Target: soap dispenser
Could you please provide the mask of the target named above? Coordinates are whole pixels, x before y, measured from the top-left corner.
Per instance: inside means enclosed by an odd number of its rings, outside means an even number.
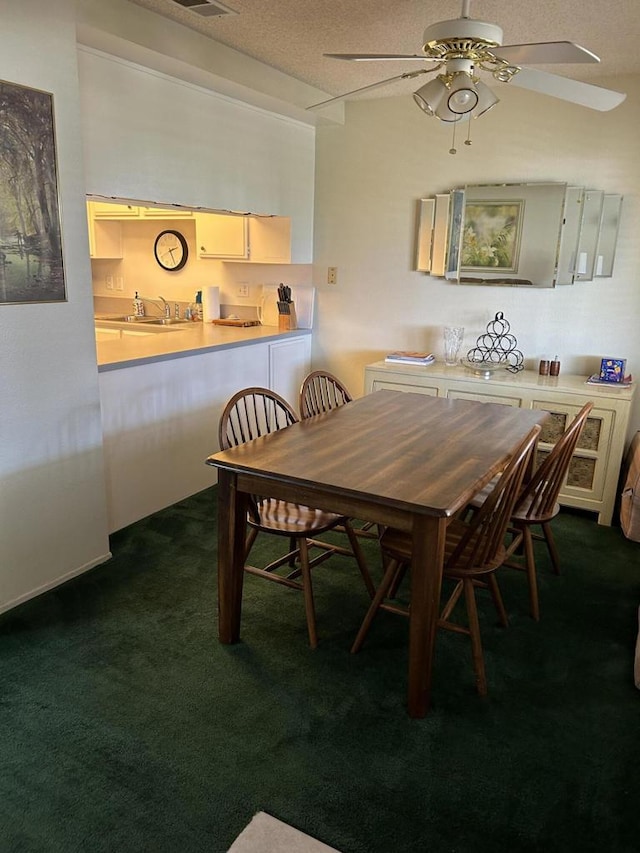
[[[133,309],[135,317],[143,317],[145,313],[143,300],[139,296],[138,292],[136,290],[135,295],[133,302]]]

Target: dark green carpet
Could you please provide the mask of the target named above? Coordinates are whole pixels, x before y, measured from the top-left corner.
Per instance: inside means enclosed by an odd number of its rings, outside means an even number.
[[[0,618],[0,851],[119,851],[194,851],[221,853],[260,809],[347,853],[507,851],[638,851],[640,844],[640,692],[633,687],[632,668],[640,589],[640,546],[580,515],[564,513],[555,524],[564,566],[562,577],[552,576],[544,553],[539,558],[542,622],[530,621],[524,575],[504,572],[500,581],[513,624],[507,631],[497,628],[490,601],[481,602],[490,698],[482,701],[475,693],[467,638],[442,632],[438,636],[433,712],[423,721],[410,721],[405,712],[407,623],[391,614],[380,614],[360,655],[350,656],[349,647],[366,607],[366,596],[353,563],[336,558],[317,570],[315,585],[321,647],[308,650],[301,594],[246,577],[242,643],[230,648],[217,643],[215,490],[207,491],[120,532],[112,538],[113,561]],[[379,576],[374,546],[367,549]]]

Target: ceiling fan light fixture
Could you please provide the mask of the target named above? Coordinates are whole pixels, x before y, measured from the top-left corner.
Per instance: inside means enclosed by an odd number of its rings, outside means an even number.
[[[472,112],[479,102],[479,97],[472,77],[464,71],[460,71],[455,73],[448,87],[448,92],[446,105],[451,112],[460,115]]]
[[[413,95],[414,100],[421,110],[431,116],[435,116],[437,110],[447,91],[447,87],[439,75],[427,83],[415,92]]]
[[[495,94],[492,89],[481,81],[476,82],[476,91],[478,95],[478,102],[472,113],[472,117],[476,118],[492,109],[499,102],[499,98]]]
[[[452,112],[445,104],[441,104],[437,112],[435,117],[441,121],[448,123],[457,123],[455,122],[463,123],[470,120],[473,114],[470,112],[461,114]]]

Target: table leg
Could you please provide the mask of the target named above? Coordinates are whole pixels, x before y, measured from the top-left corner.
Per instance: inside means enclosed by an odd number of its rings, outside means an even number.
[[[412,545],[410,624],[409,635],[408,710],[410,718],[423,718],[430,708],[433,655],[439,614],[444,552],[447,522],[446,518],[415,516],[413,522]]]
[[[227,644],[239,641],[244,570],[246,527],[247,495],[237,491],[237,478],[235,474],[224,469],[219,469],[218,476],[218,605],[219,627],[218,632],[220,642]]]

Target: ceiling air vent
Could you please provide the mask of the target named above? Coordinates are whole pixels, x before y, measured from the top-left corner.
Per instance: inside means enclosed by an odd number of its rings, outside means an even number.
[[[171,0],[176,4],[203,17],[211,17],[231,15],[236,15],[240,13],[218,2],[210,2],[210,0]]]

